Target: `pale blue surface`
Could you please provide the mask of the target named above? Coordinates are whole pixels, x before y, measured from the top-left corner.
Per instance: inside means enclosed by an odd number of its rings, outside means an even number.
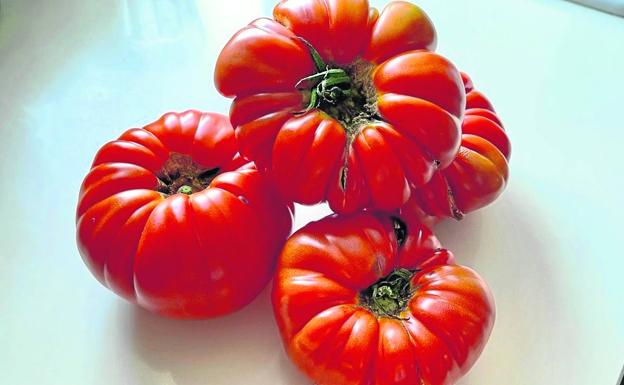
[[[269,15],[274,1],[157,1],[3,0],[0,27],[0,178],[3,192],[0,207],[0,383],[9,385],[34,384],[115,384],[308,385],[284,357],[273,322],[266,290],[250,307],[228,318],[201,322],[180,322],[161,319],[131,307],[101,287],[84,267],[75,248],[73,215],[79,185],[98,147],[128,127],[149,123],[166,111],[193,108],[227,111],[230,102],[220,97],[211,83],[215,57],[232,33],[257,16]],[[477,269],[491,285],[497,301],[498,319],[489,345],[462,385],[579,385],[616,383],[624,357],[624,265],[621,244],[624,232],[622,148],[624,144],[623,102],[624,78],[624,20],[567,2],[551,0],[418,1],[429,12],[439,31],[440,51],[457,63],[494,102],[513,140],[511,183],[499,202],[459,223],[440,224],[439,236],[461,261]],[[327,213],[326,207],[300,209],[296,226]]]

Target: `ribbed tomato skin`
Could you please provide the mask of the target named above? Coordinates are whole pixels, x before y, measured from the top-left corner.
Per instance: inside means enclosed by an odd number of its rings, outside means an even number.
[[[76,216],[78,248],[85,263],[96,278],[104,285],[122,297],[153,312],[176,318],[206,318],[230,313],[250,302],[268,282],[274,269],[275,259],[281,245],[291,231],[292,215],[291,207],[275,192],[270,181],[253,166],[238,155],[233,129],[225,115],[190,110],[182,113],[168,113],[146,127],[129,129],[117,139],[102,146],[81,186]],[[166,197],[156,190],[159,184],[158,173],[172,152],[187,155],[204,168],[219,168],[220,173],[205,190],[188,195],[178,193]]]
[[[353,215],[331,216],[308,225],[296,232],[286,243],[280,255],[273,290],[273,308],[286,352],[292,360],[316,385],[452,385],[471,368],[483,349],[492,329],[495,316],[494,300],[488,286],[472,269],[455,264],[452,254],[441,247],[434,235],[413,216],[401,218],[406,225],[406,237],[400,241],[393,229],[393,221],[388,215],[363,212]],[[399,267],[416,271],[411,280],[412,293],[406,308],[397,318],[375,314],[360,301],[360,293]]]
[[[445,58],[433,52],[436,46],[436,33],[430,19],[420,8],[407,2],[391,1],[380,13],[364,0],[284,0],[275,7],[272,18],[257,19],[235,34],[220,53],[215,70],[215,85],[222,94],[233,99],[230,115],[239,142],[242,155],[273,176],[280,191],[290,199],[305,205],[327,201],[333,211],[341,213],[354,212],[365,207],[389,210],[398,208],[408,200],[412,191],[429,182],[435,171],[449,166],[459,151],[461,121],[464,114],[465,92],[459,71]],[[346,68],[364,63],[371,71],[366,76],[372,88],[375,117],[352,128],[317,107],[304,114],[296,114],[306,108],[308,98],[295,87],[299,80],[317,72],[310,51],[301,38],[308,42],[318,51],[324,62],[334,67]]]
[[[483,93],[476,90],[469,76],[462,72],[467,97],[465,114],[462,124],[462,137],[460,150],[449,167],[435,172],[430,182],[413,193],[409,201],[401,210],[416,213],[431,223],[444,218],[460,219],[466,214],[481,208],[495,201],[505,189],[509,176],[509,162],[511,154],[511,143],[503,125],[492,104]]]

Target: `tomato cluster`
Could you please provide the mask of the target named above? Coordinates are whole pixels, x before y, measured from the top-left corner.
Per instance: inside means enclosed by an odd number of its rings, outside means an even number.
[[[283,0],[275,7],[273,19],[259,18],[235,34],[217,57],[215,85],[224,96],[233,98],[229,116],[192,110],[180,113],[169,113],[145,127],[131,129],[100,149],[81,187],[77,210],[77,244],[84,261],[98,281],[124,298],[154,312],[176,318],[207,318],[231,313],[249,303],[273,277],[273,308],[286,350],[296,365],[319,385],[391,384],[450,385],[469,370],[483,349],[493,326],[495,310],[491,292],[474,270],[457,264],[429,228],[443,218],[459,218],[494,201],[507,185],[510,141],[490,101],[447,59],[435,52],[437,32],[425,12],[409,2],[391,1],[380,13],[364,0]],[[326,201],[336,214],[309,224],[290,237],[294,203],[313,204]]]

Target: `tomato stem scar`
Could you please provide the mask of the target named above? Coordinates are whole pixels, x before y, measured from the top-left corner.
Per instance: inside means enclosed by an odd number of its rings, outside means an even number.
[[[207,169],[193,161],[190,155],[172,152],[157,174],[158,178],[158,184],[155,189],[165,197],[175,194],[184,194],[189,195],[204,190],[219,173],[219,168],[211,168]]]

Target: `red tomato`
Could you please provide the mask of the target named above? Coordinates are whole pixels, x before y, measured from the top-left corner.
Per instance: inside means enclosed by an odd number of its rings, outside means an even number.
[[[403,220],[379,214],[361,213],[353,216],[334,216],[306,225],[288,240],[281,253],[273,289],[273,307],[286,351],[295,364],[318,385],[405,384],[450,385],[469,370],[481,352],[490,334],[495,316],[493,298],[484,281],[471,269],[455,264],[450,252],[441,248],[438,241],[429,230],[414,219]]]
[[[84,262],[99,281],[119,295],[151,311],[168,316],[182,318],[199,318],[217,316],[235,311],[251,301],[267,283],[273,271],[276,254],[291,230],[291,208],[277,197],[269,182],[255,167],[238,156],[233,130],[227,118],[219,114],[188,111],[181,113],[169,113],[143,128],[133,128],[122,134],[119,139],[105,144],[99,151],[81,187],[77,210],[77,243]]]
[[[215,83],[221,94],[234,99],[229,113],[244,157],[254,161],[262,170],[271,172],[284,195],[302,204],[312,204],[326,200],[335,212],[351,212],[366,207],[396,209],[407,201],[411,190],[427,183],[435,171],[447,167],[458,153],[460,141],[460,123],[464,113],[465,93],[460,74],[448,60],[432,52],[437,44],[435,30],[428,16],[415,5],[400,1],[390,2],[380,13],[364,0],[285,0],[274,8],[274,19],[259,18],[240,31],[224,46],[216,64]]]
[[[500,195],[506,186],[509,174],[508,165],[511,152],[511,144],[501,122],[489,100],[479,91],[474,90],[473,84],[468,75],[462,73],[467,96],[465,115],[462,124],[462,135],[461,148],[454,161],[446,169],[437,171],[429,183],[414,193],[402,211],[418,212],[421,217],[433,221],[448,217],[462,219],[464,214],[478,209],[491,203]]]

